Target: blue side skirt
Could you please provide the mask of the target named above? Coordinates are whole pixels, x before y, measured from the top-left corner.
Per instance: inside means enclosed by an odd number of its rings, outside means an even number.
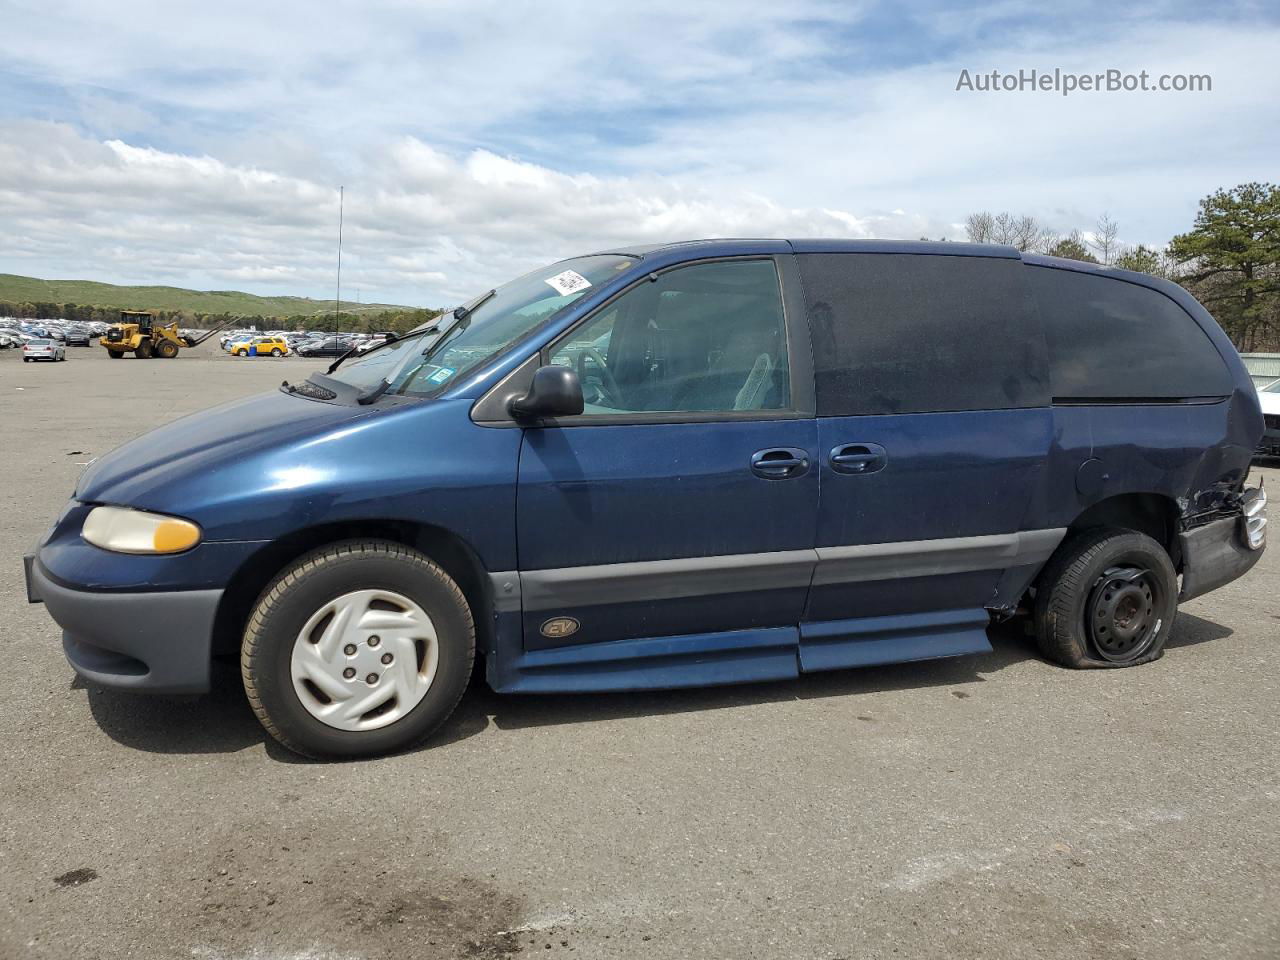
[[[986,611],[981,609],[826,622],[786,627],[671,637],[633,639],[522,652],[513,656],[490,652],[487,679],[495,691],[507,693],[626,691],[731,684],[794,678],[800,673],[956,656],[992,650],[985,631],[989,618]]]

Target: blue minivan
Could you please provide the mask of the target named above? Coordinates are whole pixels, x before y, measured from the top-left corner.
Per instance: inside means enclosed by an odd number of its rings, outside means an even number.
[[[61,625],[66,656],[82,678],[119,689],[173,693],[208,690],[212,657],[238,654],[250,705],[273,736],[300,754],[339,759],[402,749],[435,731],[455,709],[481,653],[487,680],[497,692],[617,691],[773,680],[813,671],[986,652],[992,619],[1029,616],[1044,656],[1067,667],[1131,667],[1161,656],[1179,603],[1236,579],[1256,563],[1265,543],[1265,495],[1245,482],[1264,425],[1254,387],[1230,340],[1186,290],[1158,278],[994,246],[866,241],[715,240],[624,249],[561,261],[493,289],[410,334],[295,383],[164,426],[92,463],[36,553],[26,558],[28,592]]]

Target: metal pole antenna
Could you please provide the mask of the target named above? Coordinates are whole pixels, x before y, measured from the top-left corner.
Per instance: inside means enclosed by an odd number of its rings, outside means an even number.
[[[339,332],[339,324],[341,284],[341,263],[344,198],[344,187],[340,185],[340,206],[337,265],[337,285],[335,299],[335,337]]]

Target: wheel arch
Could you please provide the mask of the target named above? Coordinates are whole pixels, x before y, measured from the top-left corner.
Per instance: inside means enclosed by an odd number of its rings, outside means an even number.
[[[1082,511],[1069,526],[1063,542],[1067,542],[1083,531],[1107,527],[1131,529],[1149,536],[1165,548],[1177,571],[1182,567],[1178,537],[1181,513],[1175,500],[1166,495],[1150,492],[1131,492],[1111,496],[1094,503]]]
[[[268,543],[246,560],[229,580],[218,609],[214,624],[213,650],[214,654],[230,654],[238,651],[246,622],[263,590],[280,571],[305,554],[330,544],[353,539],[376,539],[392,541],[417,550],[436,563],[457,582],[470,607],[476,630],[477,649],[484,652],[492,648],[493,621],[489,613],[493,608],[491,588],[487,572],[476,551],[456,533],[439,526],[392,519],[365,519],[316,525],[300,529]]]

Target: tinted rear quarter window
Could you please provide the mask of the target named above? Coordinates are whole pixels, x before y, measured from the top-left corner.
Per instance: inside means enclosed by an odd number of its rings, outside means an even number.
[[[1047,405],[1049,397],[1043,334],[1023,279],[1020,259],[918,254],[825,253],[798,255],[813,343],[819,416],[831,416],[1019,408]]]
[[[1178,304],[1158,291],[1122,280],[1049,267],[1027,266],[1027,276],[1044,324],[1049,351],[1051,388],[1054,399],[1173,399],[1230,395],[1233,381],[1219,354],[1201,326]]]

